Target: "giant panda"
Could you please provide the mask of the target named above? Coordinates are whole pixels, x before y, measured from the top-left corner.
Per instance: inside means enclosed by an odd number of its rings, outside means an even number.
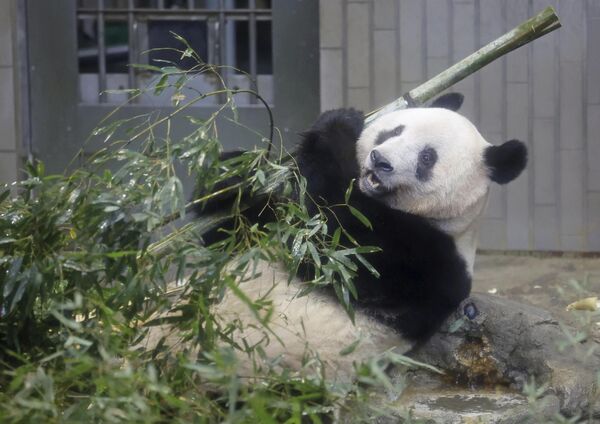
[[[293,156],[307,184],[307,191],[315,201],[331,205],[343,203],[347,187],[353,180],[355,187],[348,202],[370,219],[372,229],[365,226],[343,208],[336,211],[336,220],[330,220],[330,231],[335,231],[334,221],[342,226],[362,245],[379,246],[382,250],[367,257],[380,274],[378,278],[362,267],[355,280],[358,294],[354,324],[335,297],[326,290],[316,290],[305,296],[297,296],[302,287],[302,279],[298,277],[289,285],[289,277],[275,264],[263,264],[241,283],[240,288],[252,300],[268,298],[274,310],[268,331],[256,323],[257,317],[237,295],[228,293],[215,308],[224,319],[245,323],[232,337],[241,345],[261,344],[262,359],[271,364],[299,369],[315,362],[327,367],[329,376],[349,377],[355,364],[393,348],[405,352],[428,338],[470,293],[479,222],[485,207],[491,183],[505,184],[515,179],[526,166],[527,150],[523,143],[514,139],[497,146],[486,141],[470,121],[456,112],[462,102],[462,95],[452,94],[441,97],[428,108],[413,108],[388,113],[366,126],[364,114],[353,109],[339,109],[323,113],[303,137]]]

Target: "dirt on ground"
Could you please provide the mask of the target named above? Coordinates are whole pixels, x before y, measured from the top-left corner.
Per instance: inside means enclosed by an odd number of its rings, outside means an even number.
[[[473,291],[493,294],[533,305],[548,310],[558,319],[569,324],[575,324],[580,317],[582,311],[566,311],[567,305],[579,299],[596,296],[600,299],[600,256],[588,257],[579,257],[575,255],[565,255],[561,256],[551,255],[502,254],[496,253],[481,252],[477,255],[474,272]],[[600,321],[595,328],[600,332]]]

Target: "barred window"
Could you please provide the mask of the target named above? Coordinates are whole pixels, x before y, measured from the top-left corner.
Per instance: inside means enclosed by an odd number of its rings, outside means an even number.
[[[167,48],[171,47],[182,49],[181,43],[172,36],[171,31],[185,38],[202,59],[208,63],[225,66],[220,72],[229,88],[258,90],[265,99],[272,104],[273,94],[272,26],[271,0],[77,0],[77,15],[80,101],[87,104],[110,103],[120,103],[127,100],[127,94],[111,92],[98,96],[101,91],[144,87],[156,76],[148,70],[127,66],[133,62],[165,67],[171,62],[185,69],[195,65],[192,58],[179,59],[181,55]],[[215,75],[205,74],[190,82],[195,90],[205,93],[221,88]],[[160,96],[143,95],[135,99],[136,103],[158,106],[171,105],[170,95],[166,89]],[[252,104],[257,101],[252,95],[236,95],[237,104]],[[216,104],[223,98],[211,97],[207,101]]]

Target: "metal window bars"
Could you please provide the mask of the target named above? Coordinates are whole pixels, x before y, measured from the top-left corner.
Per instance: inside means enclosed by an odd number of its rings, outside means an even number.
[[[226,66],[222,76],[228,86],[234,72],[233,69],[240,66],[236,61],[240,56],[247,58],[246,70],[249,76],[249,88],[256,90],[259,71],[258,62],[260,42],[257,32],[258,23],[267,21],[270,40],[272,14],[269,0],[78,0],[77,7],[78,25],[86,22],[95,28],[95,46],[84,51],[80,42],[79,49],[80,58],[86,57],[94,62],[94,67],[97,72],[97,90],[103,92],[110,88],[108,83],[107,54],[124,53],[124,48],[108,47],[106,40],[107,21],[127,24],[127,34],[126,52],[128,63],[139,63],[141,59],[140,53],[148,48],[163,47],[149,44],[147,31],[149,22],[200,22],[206,25],[206,60],[213,64]],[[135,88],[139,86],[138,75],[135,68],[131,67],[126,68],[128,88]],[[247,39],[245,45],[231,24],[247,22]],[[269,62],[263,74],[272,74],[271,45],[265,48],[268,57],[262,57],[263,61]],[[103,103],[107,102],[107,96],[99,96],[98,102]],[[254,104],[257,100],[250,96],[247,101]],[[248,49],[240,53],[240,49]],[[272,84],[272,77],[268,81]]]

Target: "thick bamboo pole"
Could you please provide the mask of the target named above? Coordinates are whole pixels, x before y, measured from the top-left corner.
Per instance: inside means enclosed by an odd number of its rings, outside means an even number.
[[[521,23],[513,29],[419,86],[415,88],[396,100],[368,114],[366,120],[367,125],[379,117],[392,111],[421,105],[446,89],[500,57],[560,27],[561,25],[553,7],[547,7],[537,15]]]

